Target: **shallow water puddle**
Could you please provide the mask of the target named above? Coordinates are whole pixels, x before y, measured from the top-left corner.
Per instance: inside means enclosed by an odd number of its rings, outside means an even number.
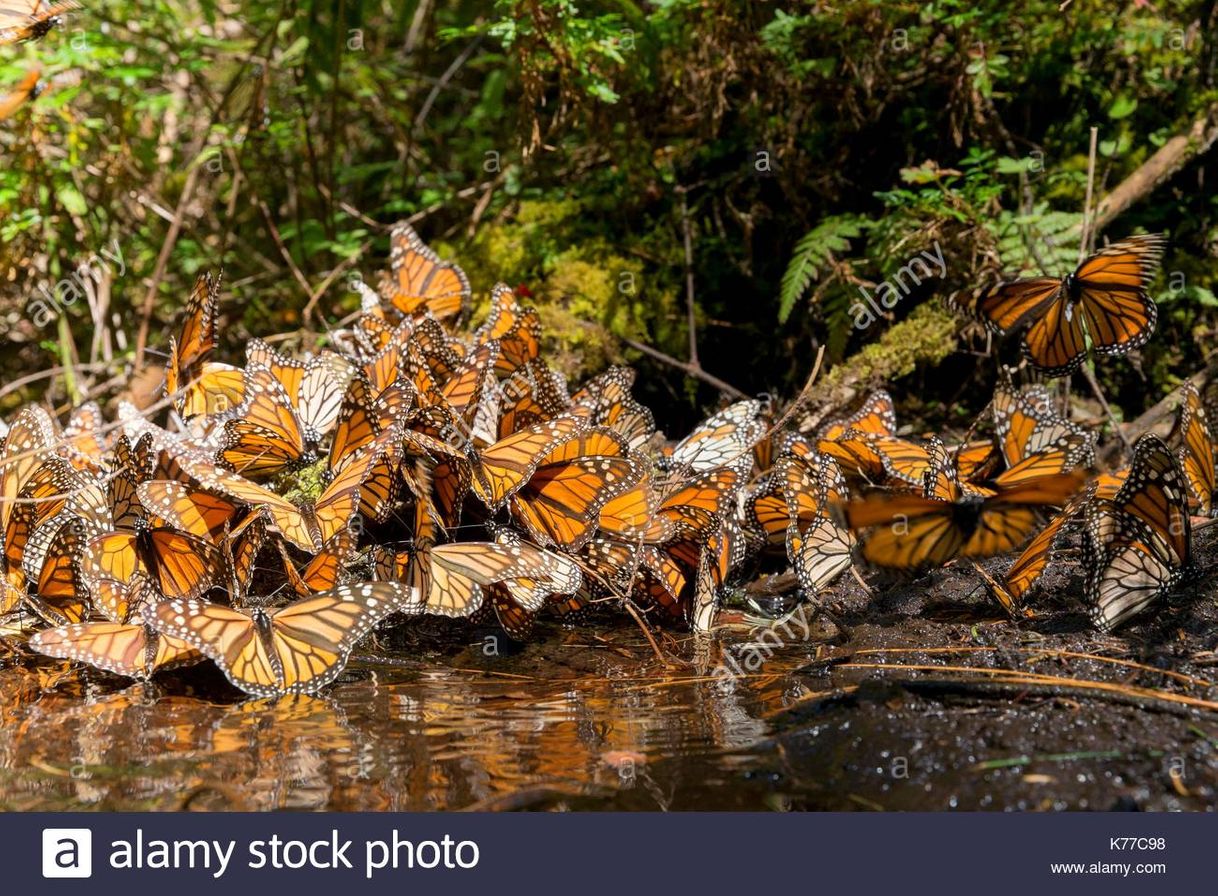
[[[490,636],[436,621],[396,630],[366,650],[390,659],[356,658],[338,682],[321,696],[241,701],[217,672],[200,667],[143,686],[29,657],[0,664],[0,810],[167,810],[696,809],[1213,809],[1218,802],[1218,713],[1167,701],[1172,694],[1210,700],[1218,691],[1204,666],[1136,663],[1119,642],[1066,626],[1062,633],[1033,633],[980,613],[964,623],[900,616],[882,625],[849,617],[851,643],[829,647],[830,628],[767,633],[731,627],[714,642],[657,632],[663,662],[638,628],[626,623],[577,629],[541,627],[529,644],[492,655]],[[992,680],[986,669],[1054,679]],[[1150,689],[1140,696],[1094,688]]]
[[[546,629],[514,656],[487,657],[482,640],[440,656],[440,648],[395,665],[355,661],[340,682],[319,696],[238,702],[217,674],[180,673],[150,685],[123,686],[120,679],[27,658],[0,671],[0,807],[11,810],[100,809],[288,809],[399,810],[493,808],[615,807],[622,798],[634,808],[664,809],[709,799],[715,807],[766,808],[766,796],[749,787],[750,748],[771,734],[767,718],[798,701],[807,689],[793,672],[816,654],[812,643],[770,648],[758,673],[713,676],[722,646],[698,649],[692,639],[665,638],[662,648],[669,663],[661,664],[639,629],[625,626],[607,631]]]

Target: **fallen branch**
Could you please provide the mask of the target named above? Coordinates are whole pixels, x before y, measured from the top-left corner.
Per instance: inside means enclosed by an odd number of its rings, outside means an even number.
[[[998,678],[990,680],[944,678],[940,679],[884,679],[888,682],[911,692],[932,695],[952,693],[1004,696],[1027,696],[1091,698],[1154,712],[1161,712],[1193,718],[1199,710],[1218,711],[1218,704],[1163,692],[1147,691],[1141,694],[1142,689],[1128,689],[1102,682],[1084,681],[1053,683],[1026,680],[1021,678]]]
[[[1192,124],[1186,133],[1173,137],[1099,202],[1089,228],[1092,238],[1134,204],[1146,197],[1187,164],[1210,150],[1218,139],[1218,103],[1213,103],[1203,116]],[[1075,230],[1081,230],[1080,224]]]
[[[1181,401],[1179,389],[1174,389],[1136,418],[1123,424],[1121,429],[1130,438],[1135,438],[1144,433],[1153,431],[1164,437],[1172,425]],[[1186,380],[1201,391],[1214,373],[1218,354],[1210,358],[1205,368],[1192,375]],[[1116,462],[1114,447],[1110,445],[1103,459],[1110,462]]]
[[[682,371],[688,375],[702,380],[734,398],[742,399],[749,398],[746,394],[730,384],[707,372],[699,366],[681,361],[657,349],[626,337],[621,337],[622,341],[627,345],[659,361]]]

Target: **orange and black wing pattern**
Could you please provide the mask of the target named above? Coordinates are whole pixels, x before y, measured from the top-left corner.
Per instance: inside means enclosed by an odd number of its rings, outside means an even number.
[[[458,316],[468,304],[471,294],[471,288],[465,273],[454,264],[442,261],[436,253],[425,244],[410,225],[403,222],[393,226],[390,236],[389,276],[381,284],[381,293],[401,314],[412,315],[428,313],[438,320]]]

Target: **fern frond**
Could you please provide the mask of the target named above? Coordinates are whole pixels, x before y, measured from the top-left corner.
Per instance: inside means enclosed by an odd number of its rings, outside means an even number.
[[[845,215],[831,217],[823,221],[799,240],[782,279],[780,296],[779,321],[786,322],[798,300],[804,296],[813,282],[819,279],[821,270],[830,264],[835,254],[845,253],[850,247],[850,240],[858,237],[866,223],[855,216]]]

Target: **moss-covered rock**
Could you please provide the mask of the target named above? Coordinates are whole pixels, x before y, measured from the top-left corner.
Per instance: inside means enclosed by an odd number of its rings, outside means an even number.
[[[589,215],[578,200],[552,202],[522,201],[511,219],[482,226],[472,243],[457,251],[449,247],[440,247],[441,254],[459,258],[475,289],[475,321],[487,314],[490,286],[501,281],[520,288],[526,304],[536,305],[542,317],[546,353],[552,363],[570,377],[581,377],[598,371],[608,364],[631,359],[635,353],[621,346],[621,336],[665,348],[665,337],[671,329],[666,322],[678,312],[680,266],[661,267],[627,252],[589,230]]]

